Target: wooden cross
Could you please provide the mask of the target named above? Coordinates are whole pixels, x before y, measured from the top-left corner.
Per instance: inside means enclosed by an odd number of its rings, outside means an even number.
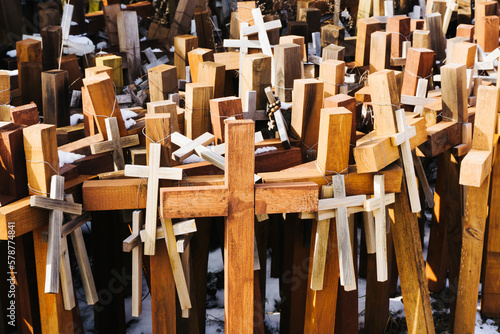
[[[146,216],[145,225],[146,223],[146,236],[144,254],[147,255],[154,255],[155,253],[156,232],[157,220],[158,197],[159,179],[180,180],[182,179],[182,168],[174,168],[160,167],[161,149],[161,145],[157,143],[150,143],[149,150],[149,166],[131,165],[125,165],[125,176],[132,177],[147,177],[148,179],[147,193]]]
[[[446,11],[443,19],[443,23],[442,29],[443,35],[446,35],[452,15],[453,11],[457,10],[458,8],[458,4],[454,1],[456,0],[447,0],[446,3]]]
[[[227,333],[253,333],[254,295],[254,214],[313,211],[317,210],[318,187],[313,183],[264,184],[254,185],[254,122],[247,120],[225,120],[226,137],[225,186],[196,186],[161,189],[161,217],[166,218],[184,218],[222,216],[226,217],[225,238],[225,259],[224,263],[225,285],[225,329]],[[195,205],[185,206],[187,198]],[[279,200],[287,197],[287,201]]]
[[[126,245],[130,244],[132,240],[137,240],[131,250],[132,252],[132,317],[139,317],[142,313],[142,261],[143,243],[139,241],[139,236],[141,228],[144,222],[144,217],[143,210],[134,210],[132,214],[132,232],[131,236],[124,240],[123,251],[130,251],[130,249],[126,249]]]
[[[57,175],[53,175],[51,181],[50,198],[37,195],[31,196],[30,201],[30,206],[51,210],[49,214],[49,233],[46,272],[45,289],[45,293],[58,293],[59,289],[59,270],[60,260],[59,256],[61,252],[61,227],[63,220],[63,212],[81,215],[83,207],[79,204],[72,204],[64,201],[64,177]]]
[[[421,208],[420,201],[418,194],[418,186],[416,180],[415,171],[413,163],[412,150],[409,141],[410,138],[416,136],[416,131],[414,126],[407,127],[404,109],[398,109],[395,113],[398,133],[391,137],[391,142],[393,146],[398,146],[400,147],[408,190],[410,198],[411,211],[414,213],[420,212]]]
[[[123,170],[125,166],[124,158],[123,153],[123,148],[128,147],[134,146],[139,144],[139,138],[137,134],[123,137],[120,137],[117,120],[115,117],[110,117],[105,119],[105,122],[109,140],[99,143],[94,143],[90,145],[91,150],[92,154],[96,154],[113,151],[113,157],[114,167],[115,171]]]
[[[385,194],[384,175],[374,175],[374,197],[365,201],[363,204],[365,211],[373,211],[375,215],[375,235],[377,271],[377,280],[380,282],[386,281],[388,277],[387,260],[387,248],[386,235],[387,231],[386,206],[389,204],[394,203],[395,199],[395,194],[393,193]]]
[[[143,70],[144,73],[148,73],[148,70],[156,66],[165,64],[169,62],[169,59],[167,55],[162,56],[159,60],[149,46],[148,48],[144,50],[144,52],[150,63],[142,66]]]
[[[280,139],[286,149],[290,149],[290,144],[286,128],[284,119],[280,109],[278,107],[278,110],[277,110],[273,113]],[[265,90],[266,95],[270,104],[272,104],[276,102],[275,98],[270,87],[266,87]]]

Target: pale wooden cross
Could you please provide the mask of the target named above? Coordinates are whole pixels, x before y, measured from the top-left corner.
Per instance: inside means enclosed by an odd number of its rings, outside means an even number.
[[[225,120],[226,137],[225,186],[193,186],[161,189],[161,217],[166,218],[186,218],[222,216],[226,217],[225,236],[225,255],[224,267],[225,283],[225,329],[227,333],[253,333],[254,307],[254,215],[261,214],[317,211],[318,186],[311,182],[279,184],[264,184],[254,185],[254,122],[247,120]],[[187,200],[194,204],[189,206],[185,205]],[[287,197],[287,201],[279,200]]]
[[[61,247],[61,228],[63,220],[63,212],[74,214],[81,215],[82,211],[82,204],[69,203],[64,201],[64,177],[55,174],[51,178],[50,199],[44,196],[34,195],[30,197],[30,206],[50,210],[49,217],[48,249],[47,254],[45,289],[45,293],[58,293],[59,289],[59,274]]]
[[[150,63],[142,66],[144,73],[148,73],[148,70],[151,68],[168,63],[169,59],[167,55],[162,56],[159,60],[149,46],[148,48],[144,50],[144,52]]]
[[[137,134],[128,136],[120,137],[118,125],[116,117],[110,117],[105,119],[105,121],[108,137],[109,140],[99,143],[94,143],[90,145],[91,150],[92,154],[96,154],[113,151],[113,157],[114,167],[115,171],[123,170],[125,166],[124,158],[123,153],[123,148],[128,147],[134,146],[139,144],[139,138]]]
[[[453,11],[457,10],[458,8],[458,4],[454,1],[456,0],[447,0],[446,3],[446,11],[444,16],[443,21],[442,29],[443,35],[446,35],[452,15]]]
[[[126,242],[132,239],[137,239],[135,246],[131,249],[132,253],[132,317],[139,317],[142,313],[142,261],[143,243],[139,241],[139,234],[144,221],[144,217],[143,210],[134,210],[132,214],[132,235],[124,241],[124,251],[131,251],[125,248]]]
[[[386,237],[387,229],[386,206],[395,202],[395,194],[393,193],[386,194],[385,191],[384,175],[374,175],[374,196],[363,203],[365,211],[373,211],[375,216],[375,236],[377,272],[377,280],[381,282],[386,281],[388,277],[387,258],[387,248]]]
[[[278,109],[273,113],[274,119],[275,120],[279,135],[281,141],[286,149],[288,149],[291,147],[286,128],[284,119],[280,109]],[[275,98],[270,87],[266,87],[265,90],[266,95],[270,104],[272,104],[276,102]]]
[[[394,146],[399,146],[401,151],[401,155],[403,163],[410,202],[411,210],[414,213],[420,212],[421,208],[420,201],[418,194],[418,186],[416,180],[415,171],[413,161],[412,152],[409,139],[416,136],[416,130],[414,126],[407,126],[404,109],[399,109],[395,111],[396,121],[396,125],[399,132],[391,137],[391,144]]]
[[[156,232],[157,220],[158,199],[159,179],[178,180],[182,179],[182,168],[176,168],[160,167],[161,149],[161,144],[155,143],[150,143],[149,158],[149,166],[131,165],[125,165],[125,176],[132,177],[148,177],[146,210],[146,217],[145,221],[146,229],[146,237],[144,251],[144,255],[154,255],[155,253]]]

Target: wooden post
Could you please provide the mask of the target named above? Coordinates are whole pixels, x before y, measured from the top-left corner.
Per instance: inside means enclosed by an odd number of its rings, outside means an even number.
[[[435,55],[432,50],[424,49],[418,49],[410,48],[408,52],[407,57],[402,87],[401,92],[402,95],[408,95],[415,96],[418,84],[418,80],[421,78],[426,79],[432,74],[432,70],[434,63],[434,59]]]
[[[61,63],[59,70],[64,70],[68,72],[69,88],[70,91],[75,90],[80,90],[83,85],[82,78],[82,72],[79,65],[78,60],[75,54],[66,55],[57,60]]]
[[[124,85],[123,80],[123,76],[122,59],[120,56],[112,55],[108,55],[110,56],[96,57],[95,60],[96,66],[110,66],[113,70],[113,74],[111,77],[115,85],[116,90],[114,91],[119,94],[122,90]]]
[[[325,60],[320,65],[320,73],[319,78],[323,81],[324,85],[324,98],[329,98],[327,97],[333,96],[339,93],[340,89],[340,85],[344,84],[345,70],[345,62],[337,60]]]
[[[371,43],[369,63],[369,69],[371,74],[385,69],[389,69],[390,65],[391,47],[391,42],[392,34],[389,32],[376,31],[371,36]]]
[[[292,134],[301,140],[301,147],[304,157],[306,154],[306,150],[315,148],[315,146],[318,142],[318,138],[320,113],[323,102],[323,93],[324,83],[313,79],[302,79],[294,81],[294,96],[292,108],[292,117],[291,126]]]
[[[474,331],[477,308],[477,299],[480,280],[485,226],[488,212],[488,201],[490,181],[490,175],[492,153],[494,146],[494,136],[496,129],[498,102],[498,88],[481,86],[478,91],[477,110],[474,135],[472,143],[472,149],[462,161],[460,176],[460,184],[468,186],[467,197],[463,230],[462,251],[457,298],[457,307],[455,315],[454,333],[468,333]]]
[[[331,59],[336,60],[344,60],[345,52],[345,47],[343,47],[331,44],[324,48],[323,47],[322,54],[322,59],[323,61]]]
[[[282,44],[276,45],[274,49],[275,61],[275,74],[276,92],[279,99],[284,102],[288,102],[292,101],[292,95],[293,83],[295,79],[301,79],[301,50],[300,45],[288,43],[286,44]]]
[[[355,63],[359,66],[364,66],[369,65],[369,58],[371,38],[371,34],[377,31],[382,30],[382,25],[377,19],[373,18],[364,18],[357,21],[357,35],[355,55]]]
[[[213,98],[213,86],[205,84],[195,83],[186,84],[186,107],[184,118],[185,116],[185,125],[184,127],[186,136],[191,139],[196,138],[206,132],[211,132],[210,109],[209,101]]]
[[[243,56],[240,72],[242,79],[242,104],[246,106],[246,91],[252,90],[257,92],[256,103],[256,110],[265,110],[267,101],[267,98],[264,91],[265,88],[271,85],[271,76],[272,58],[261,53],[257,54],[250,54]]]
[[[440,13],[432,13],[430,14],[426,14],[425,19],[426,24],[427,28],[430,32],[431,46],[435,53],[438,60],[441,60],[445,58],[445,38],[442,31],[442,22]]]
[[[177,104],[174,102],[166,100],[168,101],[164,101],[152,102],[147,103],[147,110],[148,114],[170,114],[170,125],[172,128],[172,132],[179,131],[180,128],[184,128],[184,124],[179,124],[179,119],[177,111]],[[163,138],[158,138],[159,140]]]
[[[464,24],[459,24],[457,27],[456,37],[464,37],[469,39],[467,40],[471,43],[475,42],[474,41],[474,25]]]
[[[69,86],[68,77],[68,72],[60,70],[52,70],[42,73],[42,83],[43,111],[44,123],[49,124],[54,124],[58,127],[61,127],[70,125],[69,100],[69,94],[68,90]]]
[[[167,100],[169,94],[178,92],[177,79],[177,70],[175,66],[167,65],[159,65],[148,70],[148,74],[150,91],[150,101],[153,102]]]
[[[27,39],[16,42],[16,49],[17,67],[19,71],[18,76],[20,78],[22,78],[22,72],[21,63],[25,62],[30,63],[42,63],[42,51],[41,46],[42,48],[41,42],[33,39]],[[22,89],[21,82],[20,82],[18,87]]]
[[[337,25],[328,24],[321,27],[321,45],[323,48],[329,46],[327,45],[333,44],[338,46],[342,46],[344,43],[345,28],[337,26]]]
[[[236,119],[243,119],[243,115],[241,99],[236,97],[227,97],[225,98],[214,99],[210,100],[210,114],[214,137],[215,137],[215,145],[225,142],[225,138],[223,130],[224,126],[224,123],[227,118],[233,117]]]
[[[187,53],[187,57],[189,61],[189,65],[191,74],[191,78],[193,83],[198,83],[198,75],[199,67],[200,63],[208,61],[214,61],[214,51],[210,49],[197,48],[188,52]]]
[[[114,93],[114,87],[113,82],[107,74],[103,73],[83,80],[86,89],[90,98],[89,104],[90,102],[94,111],[94,118],[100,133],[102,134],[104,139],[107,140],[108,136],[105,123],[105,119],[108,117],[116,117],[120,136],[126,136],[127,132],[119,106],[116,100],[116,96]]]
[[[492,16],[486,16],[476,19],[475,28],[476,34],[476,38],[477,42],[484,52],[490,52],[496,49],[499,45],[498,41],[494,38],[489,37],[496,34],[499,29],[499,23],[500,21],[498,16],[494,15]]]
[[[126,53],[128,69],[127,70],[129,83],[133,83],[136,79],[140,77],[142,72],[141,67],[141,60],[139,36],[138,28],[137,13],[134,11],[120,11],[117,16],[117,23],[120,51]]]
[[[279,43],[280,44],[288,44],[290,43],[299,45],[301,53],[301,57],[302,61],[306,62],[307,60],[306,46],[305,41],[305,37],[301,36],[293,35],[288,34],[287,36],[280,36]]]
[[[117,22],[117,17],[119,12],[121,12],[121,4],[117,3],[103,6],[103,10],[105,25],[105,30],[108,36],[108,39],[111,46],[118,46],[119,42]]]
[[[194,1],[182,0],[178,2],[175,12],[174,19],[171,24],[169,32],[167,37],[170,44],[174,43],[174,36],[180,35],[188,33],[190,27],[190,23],[193,16],[194,9],[196,4]]]
[[[430,31],[426,30],[418,30],[413,32],[412,39],[412,47],[414,48],[418,48],[431,49],[431,42]]]
[[[466,66],[461,64],[452,63],[441,67],[442,87],[442,111],[443,121],[449,121],[454,120],[461,123],[468,121],[468,114]]]
[[[58,68],[58,62],[57,60],[60,55],[60,53],[62,42],[62,30],[60,26],[48,26],[43,28],[41,32],[43,46],[42,53],[43,70],[46,71]]]
[[[97,66],[85,68],[85,77],[89,77],[103,73],[107,73],[110,78],[113,78],[113,68],[109,66],[103,66]]]
[[[0,151],[0,175],[0,202],[3,207],[6,203],[15,199],[20,199],[28,194],[25,157],[24,154],[23,141],[22,137],[25,126],[17,124],[8,124],[0,128],[0,144],[2,148]],[[3,199],[1,195],[9,197],[9,199]]]
[[[344,107],[351,112],[352,116],[351,132],[350,142],[351,146],[355,146],[357,138],[356,135],[356,127],[357,123],[356,118],[356,102],[355,98],[344,94],[339,94],[329,97],[324,100],[324,108],[331,108]],[[349,158],[350,164],[354,164],[353,151],[351,148],[349,151]]]
[[[0,71],[0,121],[10,121],[9,112],[10,108],[9,104],[11,99],[10,96],[10,75],[5,71]]]
[[[213,98],[220,98],[224,96],[225,86],[226,66],[222,64],[210,61],[199,63],[198,72],[198,82],[206,84],[213,86]]]
[[[391,33],[391,57],[402,57],[402,42],[410,40],[410,34],[411,36],[410,27],[410,18],[402,16],[397,16],[388,18],[386,27],[386,31]]]
[[[198,48],[198,37],[190,35],[182,35],[174,37],[174,46],[175,50],[174,59],[174,64],[177,68],[177,79],[186,79],[186,75],[185,68],[187,64],[188,60],[188,52],[194,49]]]
[[[19,81],[19,86],[21,89],[21,100],[23,104],[27,104],[31,102],[35,102],[41,111],[43,110],[42,105],[42,97],[41,80],[42,66],[41,62],[37,62],[31,63],[27,62],[23,62],[20,64],[18,77]]]

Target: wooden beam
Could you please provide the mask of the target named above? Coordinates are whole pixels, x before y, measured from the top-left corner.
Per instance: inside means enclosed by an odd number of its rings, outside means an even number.
[[[167,37],[170,44],[174,42],[174,36],[185,34],[189,32],[190,24],[193,14],[196,2],[189,0],[180,0],[177,5],[175,12],[174,19],[171,24],[169,32]]]
[[[16,42],[16,51],[17,67],[19,71],[18,76],[20,79],[22,76],[22,72],[21,63],[37,63],[42,64],[42,46],[40,41],[32,39],[27,39]],[[19,88],[23,89],[22,88],[21,84],[23,83],[19,82]]]
[[[442,31],[442,21],[440,13],[425,14],[425,20],[427,29],[430,31],[431,45],[433,51],[434,49],[437,60],[441,60],[446,57],[445,50],[445,38]]]
[[[404,74],[403,83],[401,91],[401,94],[415,96],[418,84],[418,80],[421,78],[427,79],[432,73],[432,67],[433,69],[435,55],[434,51],[426,49],[418,49],[410,48],[407,55],[407,59]]]
[[[363,18],[357,21],[357,35],[355,57],[355,63],[359,66],[365,66],[369,65],[369,57],[371,41],[371,34],[377,31],[382,30],[382,26],[381,22],[374,18]]]
[[[299,45],[290,43],[285,44],[280,44],[275,46],[274,50],[276,94],[281,101],[286,102],[292,101],[292,93],[293,83],[295,79],[301,79],[301,49]]]
[[[119,38],[120,51],[126,53],[127,61],[127,71],[129,84],[133,82],[142,75],[140,46],[137,19],[137,13],[134,11],[120,11],[117,15],[118,40]]]
[[[44,123],[49,124],[54,124],[58,127],[61,127],[70,125],[69,100],[69,79],[67,71],[59,70],[51,70],[42,73],[42,86],[43,110]]]
[[[23,142],[23,130],[26,126],[10,123],[0,128],[0,145],[2,148],[0,151],[0,194],[10,196],[12,201],[22,198],[28,194],[25,156]],[[6,202],[0,201],[2,206],[5,206]]]
[[[499,29],[499,25],[500,21],[498,16],[495,15],[491,16],[486,16],[476,19],[475,27],[477,44],[481,47],[484,52],[490,52],[496,49],[499,45],[498,41],[494,38],[489,37],[496,34]]]
[[[210,117],[210,100],[213,99],[213,94],[214,88],[210,85],[198,83],[190,83],[186,85],[186,91],[185,100],[186,104],[185,115],[185,123],[184,127],[186,136],[191,139],[194,139],[206,132],[212,132]]]
[[[418,30],[413,32],[412,39],[412,47],[415,48],[420,48],[431,49],[431,38],[430,31],[426,30]]]
[[[42,58],[43,70],[46,71],[56,69],[58,68],[58,63],[57,58],[59,57],[62,43],[62,30],[60,26],[50,26],[46,27],[42,29],[41,34],[43,47],[42,50]]]
[[[212,131],[215,137],[215,145],[225,142],[225,138],[223,130],[224,128],[224,123],[227,118],[233,117],[236,119],[243,119],[242,103],[240,98],[234,97],[227,97],[223,98],[214,99],[210,100],[210,114],[213,131]]]
[[[113,68],[113,74],[111,77],[115,86],[115,92],[118,93],[122,91],[124,85],[123,80],[123,74],[122,59],[120,56],[112,55],[105,56],[97,57],[95,59],[96,66],[107,66]]]
[[[385,69],[389,69],[390,65],[391,53],[391,41],[392,35],[390,32],[376,31],[371,36],[371,45],[369,62],[370,70],[371,74]]]
[[[213,86],[213,98],[220,98],[224,96],[225,86],[226,66],[222,64],[211,61],[199,63],[198,73],[199,83],[204,83]]]
[[[163,101],[168,99],[169,94],[178,92],[177,79],[177,69],[175,66],[167,65],[160,65],[149,69],[148,72],[150,99],[151,102]]]
[[[198,77],[199,65],[203,62],[210,61],[214,61],[214,51],[210,49],[201,48],[197,48],[187,52],[187,56],[189,61],[189,65],[191,74],[191,78],[193,83],[198,83]]]
[[[174,46],[175,50],[174,57],[174,64],[177,68],[177,79],[186,79],[186,70],[185,68],[188,63],[188,52],[194,49],[198,48],[198,37],[190,35],[182,35],[174,37]]]
[[[443,121],[450,121],[452,120],[460,122],[467,122],[468,118],[467,82],[466,65],[452,63],[441,67],[442,89],[442,111]]]
[[[117,22],[117,17],[119,12],[121,12],[121,3],[115,3],[108,5],[104,5],[102,9],[103,10],[105,25],[105,30],[107,34],[109,42],[111,46],[118,46],[119,42]]]
[[[256,54],[252,54],[244,55],[241,64],[240,74],[242,77],[242,105],[246,105],[246,91],[252,90],[257,92],[256,103],[256,110],[265,110],[266,108],[267,99],[264,90],[264,88],[271,85],[271,76],[272,58],[262,53],[258,53]]]
[[[386,31],[391,33],[391,57],[402,57],[402,42],[410,40],[411,35],[410,28],[410,23],[411,19],[409,17],[401,16],[395,16],[387,19]]]
[[[324,82],[324,98],[329,98],[327,97],[333,96],[339,93],[340,89],[340,85],[344,85],[345,71],[345,62],[337,60],[325,60],[320,65],[320,70],[319,79]]]
[[[285,185],[281,184],[259,184],[255,185],[255,214],[293,213],[308,212],[312,212],[317,211],[318,186],[313,182],[300,182],[294,183],[292,182]],[[288,201],[279,201],[278,198],[286,198],[291,199]]]

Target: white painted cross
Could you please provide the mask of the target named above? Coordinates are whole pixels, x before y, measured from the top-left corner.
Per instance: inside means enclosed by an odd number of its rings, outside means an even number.
[[[419,78],[418,81],[416,93],[415,95],[416,97],[425,98],[427,97],[427,94],[428,80],[423,78]],[[425,106],[420,105],[416,105],[414,108],[414,112],[419,114],[421,115],[423,111],[424,107]]]
[[[375,216],[375,234],[377,274],[377,279],[380,283],[386,281],[388,277],[387,260],[387,249],[386,236],[387,230],[386,207],[389,204],[394,203],[395,199],[395,194],[393,193],[385,194],[384,175],[374,175],[374,197],[367,200],[363,204],[365,211],[369,212],[373,211]]]
[[[125,165],[125,176],[132,177],[148,177],[146,209],[146,218],[145,222],[146,226],[146,236],[144,254],[147,255],[155,255],[156,229],[158,217],[157,213],[158,207],[158,201],[159,179],[178,180],[182,179],[182,168],[176,168],[160,167],[161,145],[157,143],[150,143],[149,150],[149,166],[131,165]]]
[[[143,210],[135,210],[132,214],[132,235],[127,238],[124,242],[124,246],[129,243],[129,240],[136,239],[137,241],[131,251],[132,251],[132,317],[139,317],[142,313],[142,257],[143,245],[139,238],[140,231],[144,221],[144,217]],[[129,251],[131,250],[125,249],[123,251]]]
[[[139,138],[137,134],[129,136],[120,137],[117,120],[115,117],[110,117],[105,119],[105,122],[109,140],[102,142],[98,143],[94,143],[90,145],[92,155],[111,151],[113,152],[113,157],[114,167],[115,171],[122,170],[124,169],[125,165],[123,153],[123,148],[137,145],[140,143]]]
[[[63,220],[63,212],[80,215],[82,212],[82,205],[69,203],[64,201],[64,177],[57,175],[53,175],[51,179],[50,198],[36,195],[30,197],[30,206],[50,210],[49,217],[48,249],[47,254],[45,289],[45,293],[58,293],[59,287],[59,276],[61,245],[61,228]]]
[[[408,140],[416,135],[416,130],[414,126],[407,126],[404,109],[399,109],[395,111],[397,130],[398,128],[398,133],[392,136],[391,137],[391,142],[393,146],[399,146],[401,151],[401,155],[403,163],[410,202],[411,210],[414,213],[420,212],[421,208],[413,161],[410,143]]]

